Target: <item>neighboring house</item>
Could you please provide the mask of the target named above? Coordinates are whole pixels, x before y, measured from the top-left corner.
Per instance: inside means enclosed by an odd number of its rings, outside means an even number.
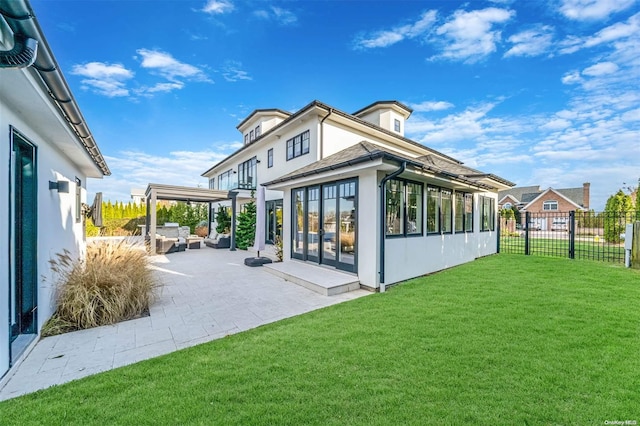
[[[238,190],[238,200],[246,200],[258,184],[266,187],[267,240],[282,234],[284,261],[303,261],[355,273],[363,287],[385,290],[383,286],[470,261],[497,252],[496,205],[498,192],[515,185],[505,179],[464,166],[461,162],[404,137],[405,123],[413,110],[396,101],[380,101],[350,115],[316,100],[294,113],[273,109],[255,110],[236,127],[243,134],[244,146],[205,172],[212,190]]]
[[[568,213],[572,211],[589,211],[590,183],[584,183],[582,187],[558,189],[550,188],[542,191],[539,186],[515,187],[499,192],[498,199],[499,209],[516,207],[522,213],[528,212],[535,214],[530,223],[530,227],[540,230],[566,230]],[[524,215],[520,215],[524,225]]]
[[[54,277],[48,261],[67,249],[73,257],[83,255],[85,247],[82,203],[86,202],[86,178],[100,178],[110,173],[45,39],[28,1],[22,0],[0,0],[0,174],[2,178],[0,186],[0,314],[0,377],[4,376],[36,340],[43,324],[51,316],[54,305]]]
[[[146,204],[146,202],[145,189],[133,188],[131,190],[131,198],[133,203],[136,204]]]

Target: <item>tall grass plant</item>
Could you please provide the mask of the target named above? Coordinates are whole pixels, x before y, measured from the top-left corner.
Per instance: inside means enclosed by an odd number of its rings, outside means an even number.
[[[140,316],[148,311],[148,307],[156,298],[159,285],[148,266],[148,258],[142,247],[125,240],[118,241],[100,241],[88,246],[85,260],[73,257],[69,251],[58,254],[55,259],[50,261],[53,270],[58,276],[56,284],[56,311],[43,330],[43,335],[50,335],[111,324]]]

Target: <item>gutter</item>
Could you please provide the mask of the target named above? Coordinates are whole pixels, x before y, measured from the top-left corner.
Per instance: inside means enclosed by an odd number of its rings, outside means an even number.
[[[386,182],[396,177],[404,172],[408,161],[403,161],[401,164],[399,169],[389,175],[387,175],[381,180],[380,185],[380,245],[379,260],[380,264],[379,269],[380,293],[385,292],[386,288],[385,283],[385,253],[386,231],[385,227],[386,193]]]
[[[40,81],[65,120],[103,176],[109,176],[111,173],[78,106],[45,38],[33,11],[27,0],[12,0],[2,2],[3,9],[0,9],[0,14],[6,21],[15,35],[38,41],[37,55],[29,69]]]

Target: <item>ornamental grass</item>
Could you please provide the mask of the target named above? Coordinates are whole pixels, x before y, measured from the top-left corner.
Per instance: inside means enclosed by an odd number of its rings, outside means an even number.
[[[159,286],[149,267],[146,252],[139,246],[125,240],[96,242],[87,246],[86,259],[74,258],[68,250],[57,254],[55,259],[51,260],[52,269],[58,276],[56,283],[56,309],[52,317],[45,325],[42,332],[43,336],[53,335],[61,333],[112,324],[144,315],[156,297]]]

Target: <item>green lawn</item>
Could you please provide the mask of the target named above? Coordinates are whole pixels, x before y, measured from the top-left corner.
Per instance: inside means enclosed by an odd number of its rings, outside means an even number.
[[[603,425],[606,420],[640,420],[640,272],[608,264],[561,259],[501,254],[402,284],[384,293],[362,298],[175,353],[0,403],[0,425],[54,424],[125,424],[222,424],[366,424],[392,425],[399,424],[529,424]]]

